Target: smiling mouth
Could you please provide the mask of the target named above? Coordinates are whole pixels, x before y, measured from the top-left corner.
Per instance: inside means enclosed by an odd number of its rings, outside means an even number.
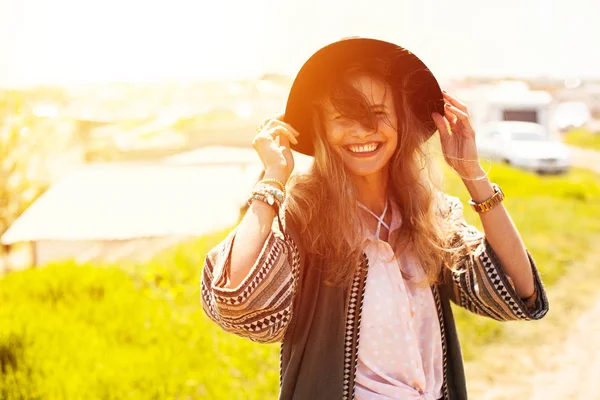
[[[371,143],[363,145],[350,145],[344,147],[350,153],[355,156],[369,156],[377,152],[381,148],[383,143],[379,142],[380,143]]]

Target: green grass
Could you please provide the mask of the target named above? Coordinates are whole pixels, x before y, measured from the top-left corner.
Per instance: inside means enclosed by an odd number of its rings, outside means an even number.
[[[64,263],[7,275],[0,280],[0,399],[276,399],[278,383],[278,345],[258,345],[222,331],[205,316],[200,307],[199,280],[204,256],[227,232],[219,232],[167,251],[145,265],[93,266]],[[530,250],[535,257],[547,285],[560,285],[562,275],[575,268],[594,244],[592,240],[600,234],[600,177],[575,169],[568,175],[559,177],[539,176],[518,171],[502,165],[494,165],[489,177],[502,186],[507,196],[506,203]],[[505,325],[457,310],[456,317],[466,360],[476,360],[479,349],[507,336]],[[446,191],[466,201],[468,196],[460,181],[453,174],[447,174]],[[466,218],[479,227],[477,215],[465,207]]]
[[[600,151],[600,132],[592,132],[586,129],[574,129],[566,134],[564,138],[564,142],[570,145],[586,149]]]
[[[277,393],[278,371],[278,345],[259,345],[223,332],[205,317],[200,305],[199,278],[203,256],[224,235],[218,234],[168,252],[146,266],[111,267],[81,266],[65,263],[8,275],[0,281],[0,399],[262,399],[275,398]]]

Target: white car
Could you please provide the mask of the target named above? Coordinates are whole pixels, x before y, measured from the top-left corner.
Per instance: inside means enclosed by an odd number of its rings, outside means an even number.
[[[588,105],[584,102],[576,101],[568,102],[561,103],[555,106],[552,113],[551,123],[558,129],[562,131],[566,131],[570,129],[581,128],[588,124],[592,119],[591,111]]]
[[[540,173],[566,173],[571,166],[568,147],[558,139],[552,136],[544,126],[536,123],[516,121],[499,121],[486,124],[478,131],[477,136],[478,149],[481,156],[496,160],[502,161],[519,168]]]

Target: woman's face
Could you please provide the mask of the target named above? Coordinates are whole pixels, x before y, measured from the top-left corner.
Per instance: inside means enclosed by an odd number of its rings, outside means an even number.
[[[385,169],[397,146],[398,139],[397,126],[397,118],[390,86],[382,81],[365,75],[359,75],[352,80],[351,85],[362,94],[368,103],[370,110],[375,117],[373,129],[369,129],[358,121],[342,115],[333,105],[330,100],[325,101],[323,105],[324,124],[326,132],[326,139],[333,150],[341,156],[345,167],[352,175],[364,177],[380,173]]]

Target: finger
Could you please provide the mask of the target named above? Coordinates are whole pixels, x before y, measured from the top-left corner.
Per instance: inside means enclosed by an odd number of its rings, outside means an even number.
[[[277,120],[272,120],[270,123],[270,129],[274,129],[278,131],[281,130],[285,132],[286,133],[277,133],[280,134],[284,134],[288,136],[292,142],[292,143],[297,144],[298,142],[296,138],[299,134],[297,131],[288,124],[284,122]]]
[[[290,125],[280,120],[276,119],[271,119],[264,125],[263,129],[265,130],[269,130],[277,126],[283,127],[284,129],[289,131],[296,137],[300,135],[301,134]]]
[[[445,103],[445,108],[446,114],[450,114],[455,118],[459,119],[464,122],[468,121],[469,119],[469,115],[464,112],[450,103]]]
[[[289,138],[285,136],[280,135],[279,137],[278,135],[278,142],[280,146],[285,148],[288,149],[289,149]]]
[[[451,127],[455,126],[458,121],[458,117],[448,108],[450,107],[445,107],[445,116],[449,123]]]
[[[286,129],[292,132],[296,137],[300,135],[300,133],[294,128],[289,124],[281,120],[275,119],[277,120],[273,120],[273,123],[284,127]]]
[[[467,108],[466,105],[453,96],[444,91],[443,94],[444,99],[452,105],[454,106],[463,112],[467,114],[468,114]]]
[[[278,120],[282,120],[285,114],[281,113],[277,113],[277,114],[272,115],[262,120],[260,124],[257,127],[257,131],[261,131],[265,129],[270,125],[272,121]]]
[[[259,131],[264,131],[268,130],[274,125],[274,121],[276,121],[271,117],[270,117],[266,119],[259,125]]]
[[[440,133],[440,136],[448,136],[450,135],[450,131],[448,127],[447,120],[441,114],[437,113],[432,113],[432,117],[437,128]]]
[[[260,132],[266,128],[266,127],[270,122],[272,118],[270,117],[263,119],[257,126],[256,130],[258,131],[256,132]]]
[[[293,133],[285,127],[281,125],[277,124],[276,124],[270,128],[267,132],[267,134],[271,136],[274,140],[278,137],[281,138],[281,137],[285,137],[294,144],[298,144],[298,141]]]
[[[290,140],[293,144],[298,144],[298,141],[296,137],[293,132],[288,129],[282,128],[283,130],[283,135],[280,135],[279,138],[281,138],[286,139],[287,143],[286,145],[289,146],[289,144]]]
[[[268,121],[273,120],[278,120],[283,121],[284,115],[283,113],[277,113],[268,117],[263,120],[263,124],[266,124]]]
[[[474,129],[473,129],[469,115],[464,113],[457,108],[451,105],[447,105],[445,108],[448,119],[451,119],[451,130],[460,134],[466,137],[470,137],[475,135]]]

